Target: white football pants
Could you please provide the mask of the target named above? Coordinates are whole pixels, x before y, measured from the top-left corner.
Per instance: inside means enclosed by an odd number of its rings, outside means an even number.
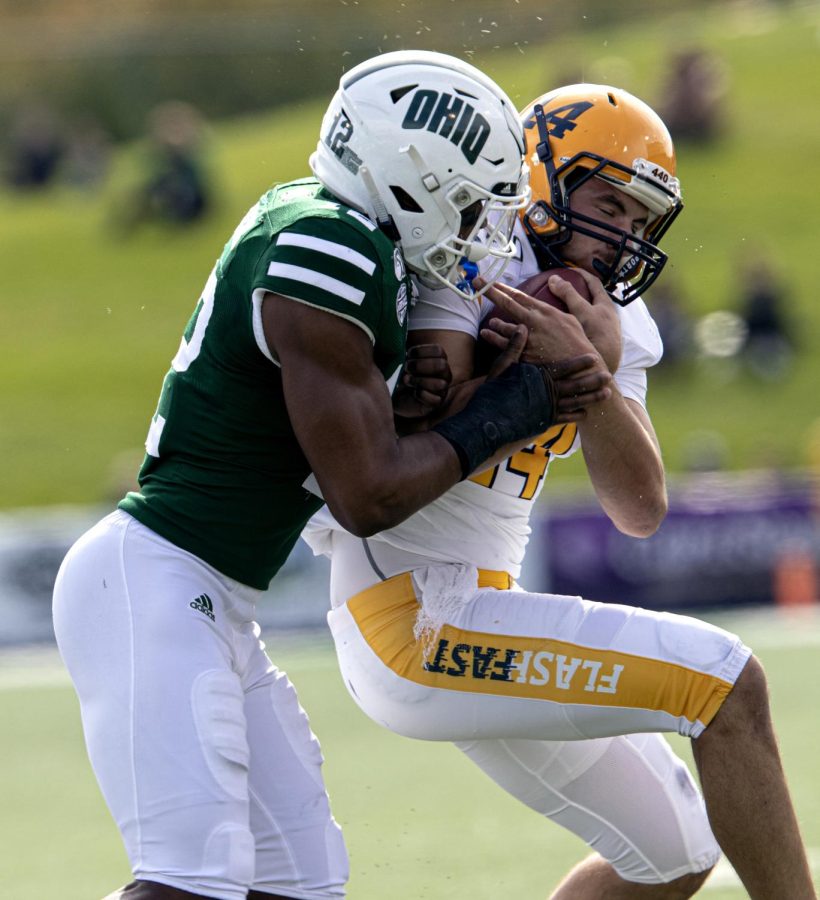
[[[69,552],[58,575],[54,596],[54,625],[59,647],[79,697],[88,754],[105,798],[124,839],[134,876],[221,900],[244,900],[249,888],[307,900],[343,897],[349,869],[342,834],[331,814],[321,772],[322,753],[289,679],[267,657],[253,618],[259,592],[225,577],[198,559],[166,541],[119,510],[85,533]]]
[[[336,531],[333,536],[331,625],[342,675],[353,698],[373,720],[400,734],[415,738],[454,742],[499,785],[527,805],[579,835],[627,880],[651,885],[713,867],[720,854],[706,817],[703,800],[687,768],[658,732],[673,731],[696,738],[716,714],[751,653],[737,637],[693,618],[587,601],[583,598],[523,592],[506,574],[457,565],[433,565],[394,575],[402,554],[374,541],[367,543]]]

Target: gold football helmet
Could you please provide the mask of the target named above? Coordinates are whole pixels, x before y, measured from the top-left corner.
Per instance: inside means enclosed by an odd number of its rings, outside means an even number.
[[[520,214],[542,268],[567,265],[562,258],[562,248],[577,231],[617,247],[613,263],[608,265],[597,259],[594,264],[607,290],[621,289],[612,298],[624,306],[648,288],[659,275],[668,257],[656,246],[683,207],[672,140],[662,120],[648,105],[626,91],[605,85],[577,84],[553,90],[531,103],[522,115],[525,130],[526,160],[529,167],[533,202]],[[639,237],[572,210],[572,192],[591,177],[603,179],[645,205],[648,211],[648,223]]]

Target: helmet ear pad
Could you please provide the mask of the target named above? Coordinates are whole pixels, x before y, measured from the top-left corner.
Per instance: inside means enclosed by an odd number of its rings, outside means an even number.
[[[400,243],[409,269],[435,288],[458,281],[458,264],[463,257],[493,256],[506,259],[515,254],[510,235],[514,216],[528,199],[527,174],[522,158],[524,145],[522,127],[510,99],[487,76],[465,62],[442,54],[419,51],[404,51],[382,55],[357,66],[344,76],[324,118],[317,147],[310,160],[315,175],[334,196],[372,217],[383,230]],[[462,211],[478,202],[484,218],[463,235]],[[504,217],[507,227],[483,235],[483,251],[479,250],[478,232],[487,225],[490,213]]]

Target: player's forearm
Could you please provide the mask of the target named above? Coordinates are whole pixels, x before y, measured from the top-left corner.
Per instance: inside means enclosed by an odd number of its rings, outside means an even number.
[[[633,537],[648,537],[656,531],[665,517],[668,507],[664,468],[660,452],[651,434],[638,419],[620,393],[614,391],[610,399],[594,408],[590,409],[586,420],[579,425],[583,453],[593,487],[604,511],[620,531]]]
[[[352,457],[336,469],[331,478],[323,478],[318,474],[320,485],[327,484],[323,492],[331,512],[346,529],[357,536],[366,537],[395,526],[443,494],[463,477],[461,463],[457,453],[444,438],[432,431],[403,437],[394,442],[394,453],[378,454],[356,460]],[[379,458],[383,464],[372,464]]]
[[[479,385],[464,408],[435,426],[431,431],[399,438],[384,432],[377,410],[382,406],[363,389],[357,392],[360,403],[348,405],[348,417],[343,421],[336,420],[336,434],[345,433],[345,454],[329,452],[327,444],[315,439],[323,430],[321,420],[308,416],[302,424],[305,431],[300,439],[330,509],[342,525],[356,535],[365,536],[396,525],[478,469],[502,447],[540,434],[555,421],[558,395],[554,382],[542,369],[529,365],[514,365],[497,378]]]
[[[397,434],[404,436],[431,430],[440,421],[464,408],[475,391],[487,378],[483,376],[451,387],[446,403],[425,417],[413,419],[403,419],[396,416]],[[474,474],[478,474],[506,460],[515,453],[532,444],[532,437],[528,436],[517,441],[502,446],[477,468]]]

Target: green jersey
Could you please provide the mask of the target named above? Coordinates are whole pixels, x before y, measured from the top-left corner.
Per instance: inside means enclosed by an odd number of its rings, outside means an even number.
[[[264,590],[287,557],[308,518],[321,506],[322,500],[305,488],[311,470],[293,431],[286,409],[280,369],[265,341],[261,319],[262,300],[269,291],[330,312],[356,324],[368,334],[373,346],[373,359],[392,391],[404,360],[407,310],[412,288],[399,249],[369,218],[339,202],[311,178],[282,185],[264,195],[242,220],[217,263],[190,320],[164,383],[146,442],[147,453],[139,475],[140,493],[129,493],[118,505],[150,528],[232,578]]]

